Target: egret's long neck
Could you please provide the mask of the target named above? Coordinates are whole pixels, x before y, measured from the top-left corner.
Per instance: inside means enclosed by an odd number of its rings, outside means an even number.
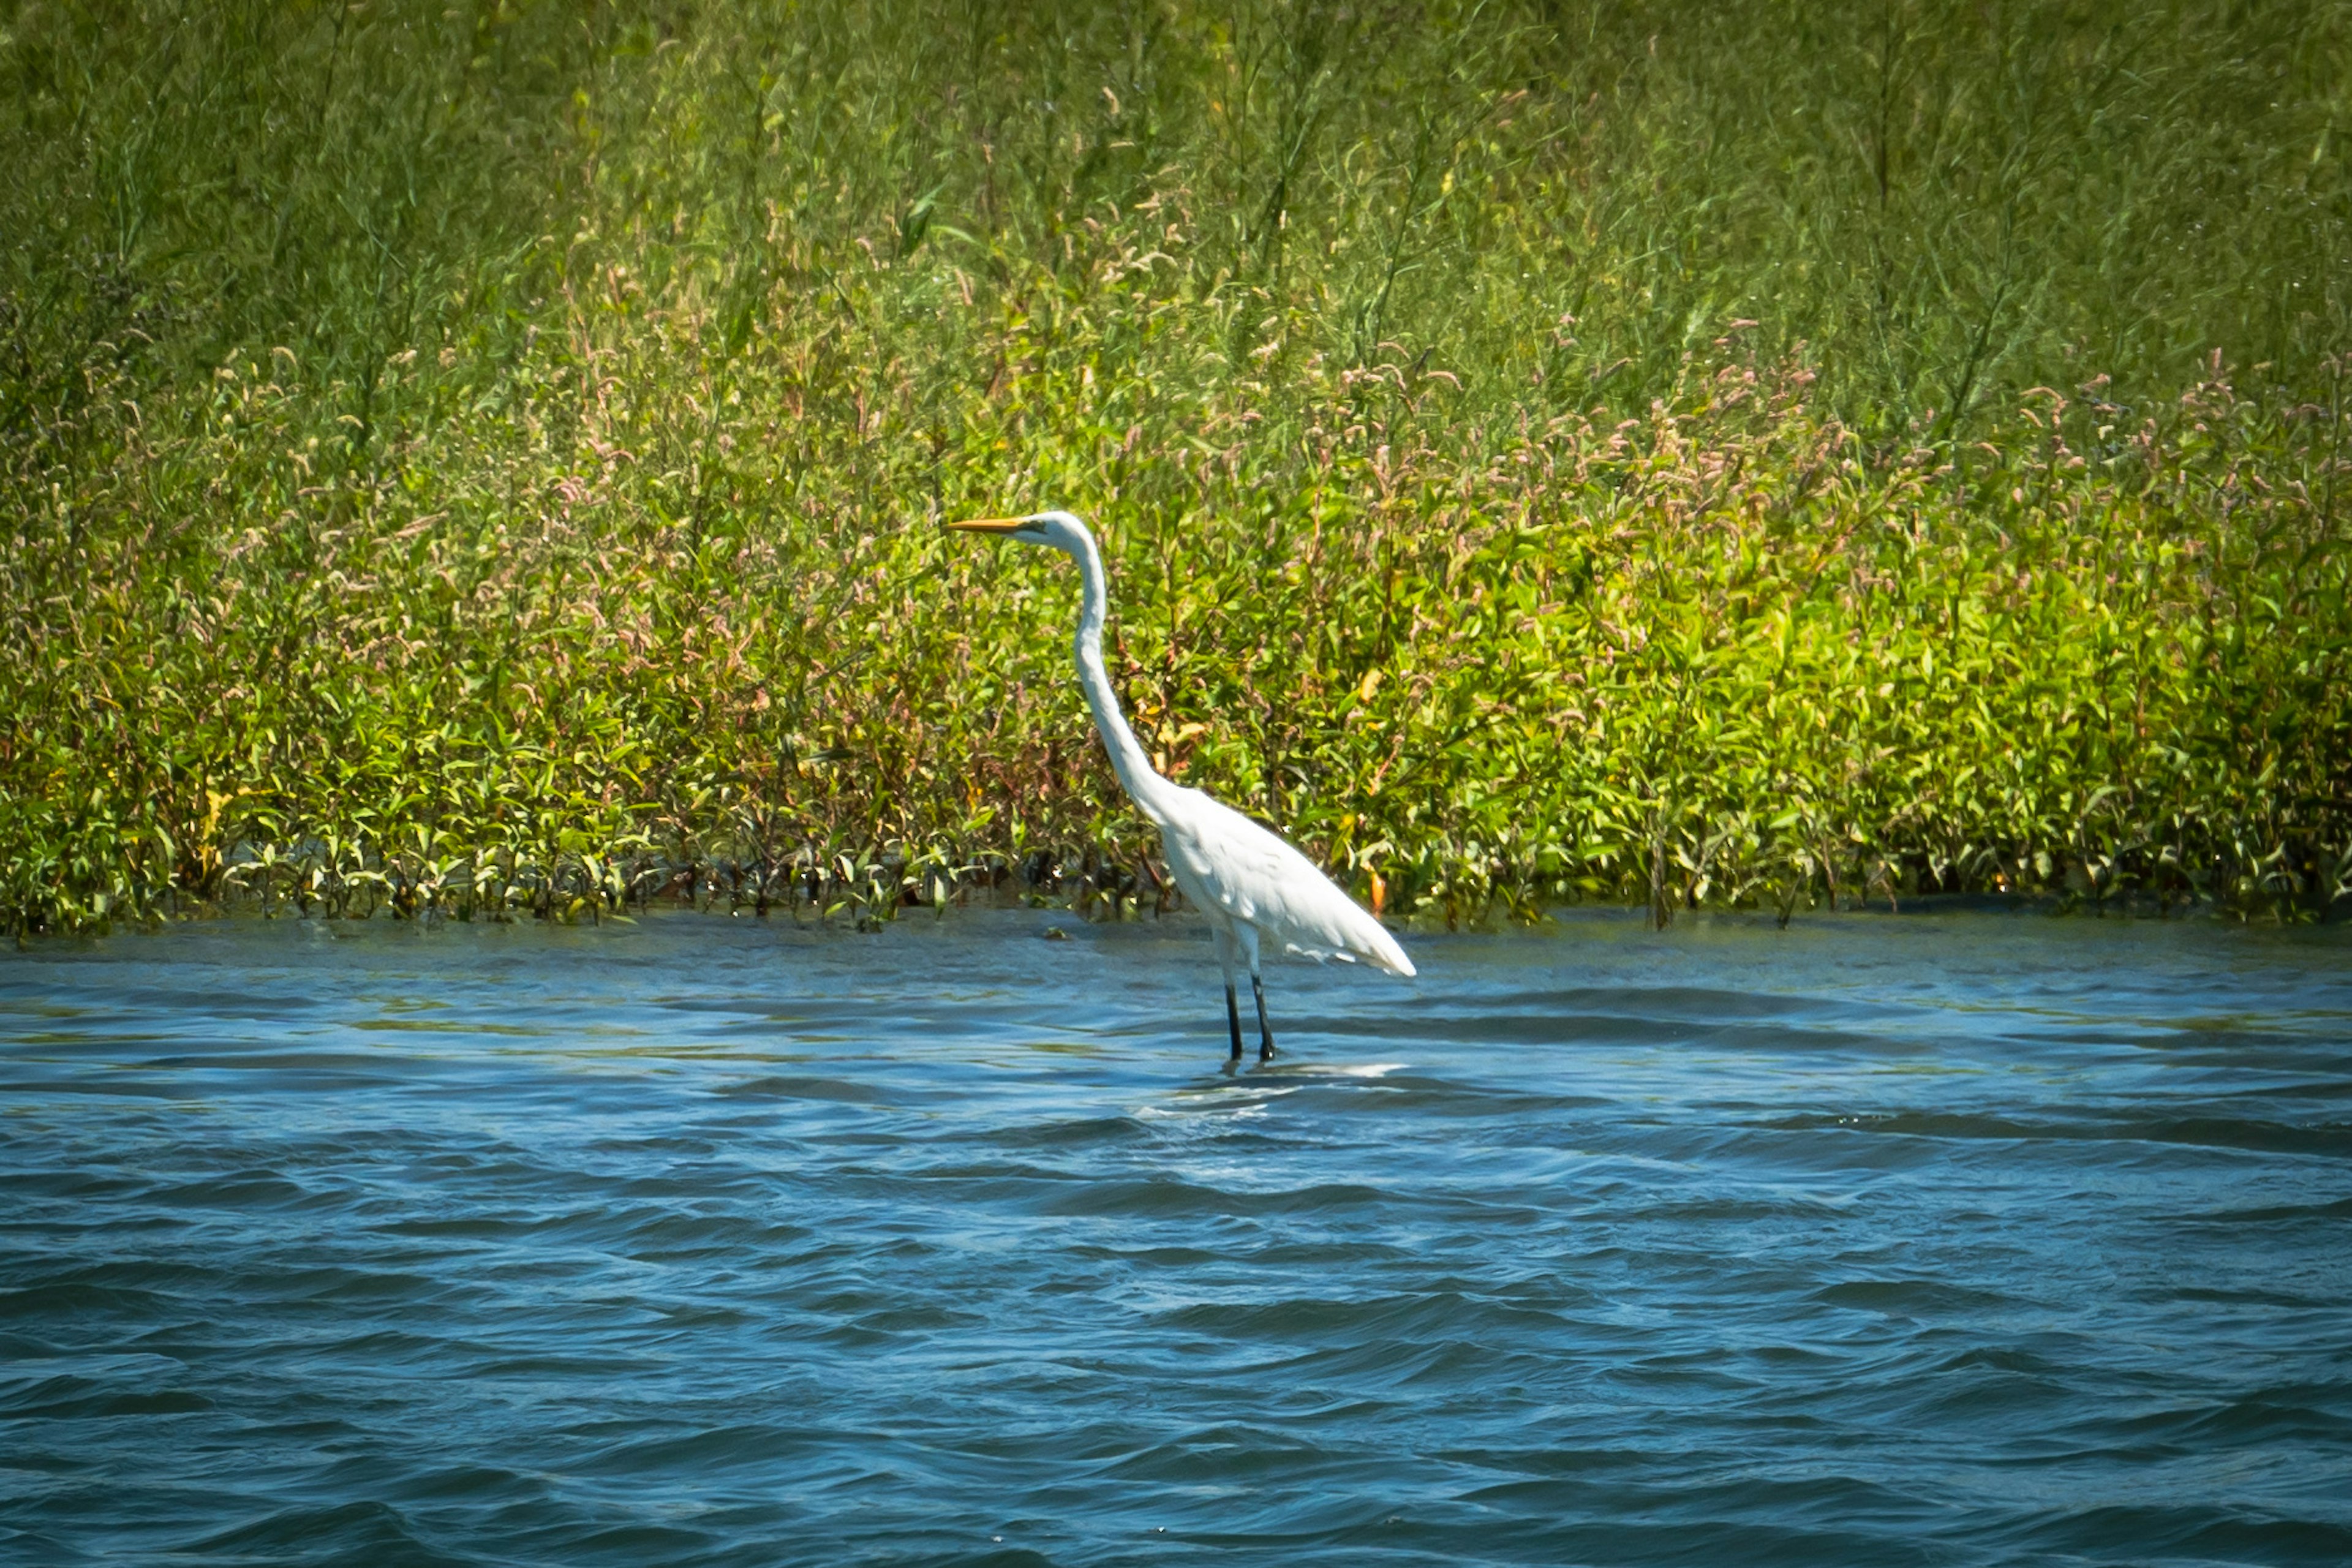
[[[1160,805],[1173,786],[1153,770],[1120,709],[1103,661],[1101,641],[1107,609],[1107,584],[1100,555],[1090,535],[1073,554],[1082,574],[1083,597],[1074,649],[1080,682],[1108,754],[1125,791],[1155,823],[1166,820]]]

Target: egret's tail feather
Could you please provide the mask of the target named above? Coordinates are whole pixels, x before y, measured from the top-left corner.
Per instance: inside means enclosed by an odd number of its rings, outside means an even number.
[[[1391,933],[1375,921],[1367,916],[1355,934],[1358,938],[1357,948],[1362,957],[1376,967],[1389,973],[1408,978],[1416,975],[1415,966]]]

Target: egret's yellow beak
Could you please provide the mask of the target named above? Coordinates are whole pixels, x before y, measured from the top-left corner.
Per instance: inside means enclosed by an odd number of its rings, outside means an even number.
[[[953,530],[995,534],[1009,533],[1022,527],[1028,521],[1024,518],[989,518],[961,521],[949,523],[948,527]]]

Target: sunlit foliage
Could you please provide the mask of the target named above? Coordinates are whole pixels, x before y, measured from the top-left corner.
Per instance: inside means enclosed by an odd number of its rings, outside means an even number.
[[[1566,6],[380,4],[16,6],[0,30],[0,913],[26,930],[249,896],[269,907],[578,912],[675,893],[887,908],[1016,871],[1151,900],[1150,839],[1099,759],[1066,667],[1074,588],[1054,562],[941,536],[947,516],[1065,504],[1095,519],[1114,575],[1113,674],[1166,768],[1276,823],[1386,907],[1456,919],[1576,897],[1778,907],[1961,889],[2322,910],[2352,881],[2352,476],[2344,357],[2352,345],[2352,42],[2341,6]]]

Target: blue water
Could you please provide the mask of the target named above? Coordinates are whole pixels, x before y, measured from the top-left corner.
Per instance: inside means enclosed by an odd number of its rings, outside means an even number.
[[[1226,1076],[1221,994],[1203,932],[1182,920],[1108,927],[1013,910],[908,919],[876,934],[688,914],[587,930],[225,921],[0,955],[0,1560],[35,1563],[1983,1563],[2352,1562],[2352,933],[1971,914],[1685,923],[1660,935],[1612,914],[1515,935],[1416,936],[1417,983],[1295,965],[1269,975],[1283,1060]]]

